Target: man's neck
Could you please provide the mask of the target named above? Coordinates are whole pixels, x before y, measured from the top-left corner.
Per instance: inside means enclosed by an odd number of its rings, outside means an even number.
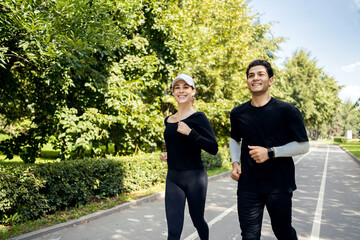
[[[259,95],[253,94],[252,95],[251,105],[255,107],[261,107],[265,105],[270,101],[271,97],[268,91],[266,94]]]

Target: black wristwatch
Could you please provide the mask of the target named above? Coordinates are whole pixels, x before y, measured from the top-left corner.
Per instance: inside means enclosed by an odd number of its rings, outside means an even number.
[[[274,153],[273,148],[269,148],[271,147],[267,148],[268,152],[269,159],[274,158]]]

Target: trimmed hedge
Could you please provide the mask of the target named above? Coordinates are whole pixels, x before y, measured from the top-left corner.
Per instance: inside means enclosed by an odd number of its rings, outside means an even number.
[[[334,141],[336,142],[347,143],[348,139],[345,137],[334,137]]]
[[[150,187],[156,184],[165,182],[165,179],[167,171],[167,165],[160,160],[160,153],[154,153],[152,154],[142,154],[134,156],[114,157],[109,157],[109,159],[120,161],[124,164],[122,165],[124,172],[124,192],[131,192],[143,189]]]
[[[19,222],[23,222],[30,219],[35,219],[49,213],[69,207],[75,206],[87,203],[91,196],[101,196],[102,197],[113,196],[122,192],[124,172],[121,161],[115,161],[104,159],[90,160],[82,160],[63,162],[41,164],[29,166],[24,165],[22,166],[0,167],[0,185],[1,189],[0,196],[0,215],[1,223],[10,224],[9,219],[14,223]]]
[[[167,164],[162,162],[158,153],[152,153],[150,154],[142,154],[134,156],[116,157],[111,156],[107,159],[89,159],[48,163],[31,165],[9,166],[0,166],[0,223],[10,225],[26,221],[32,219],[36,219],[46,214],[67,208],[86,204],[92,196],[100,199],[115,196],[122,193],[130,192],[148,188],[156,184],[165,182],[167,170]],[[229,157],[226,149],[220,149],[219,153],[215,156],[203,152],[202,156],[206,169],[213,169],[222,166],[222,162]]]
[[[7,224],[11,224],[43,216],[49,209],[45,196],[39,192],[45,187],[45,182],[42,178],[38,178],[34,173],[34,166],[10,166],[6,167],[0,166],[0,217],[1,223]]]
[[[106,159],[84,159],[86,160],[68,161],[55,163],[50,163],[38,165],[36,173],[39,178],[43,177],[46,183],[45,188],[41,189],[41,193],[45,195],[49,206],[52,211],[65,208],[71,206],[75,206],[82,205],[88,202],[91,196],[95,196],[99,198],[103,198],[122,193],[124,177],[123,161],[114,161]]]

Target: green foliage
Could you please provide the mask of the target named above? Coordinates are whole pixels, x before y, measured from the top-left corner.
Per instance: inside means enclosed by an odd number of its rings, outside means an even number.
[[[123,162],[124,173],[125,171],[124,180],[125,192],[130,192],[145,189],[155,184],[164,182],[166,177],[167,170],[167,166],[160,159],[159,153],[154,153],[150,154],[141,154],[134,156],[114,157],[110,157],[110,159]]]
[[[24,166],[8,167],[4,167],[0,166],[0,217],[0,221],[6,224],[13,224],[42,216],[49,210],[47,200],[44,195],[40,192],[45,183],[43,179],[34,175],[33,167],[22,165]]]
[[[344,136],[347,130],[352,130],[353,137],[354,136],[360,135],[357,131],[359,129],[360,125],[360,111],[359,102],[353,103],[349,100],[348,100],[338,106],[338,110],[335,115],[330,129],[331,134],[335,136]]]
[[[138,80],[125,80],[120,68],[122,64],[114,64],[111,77],[109,79],[109,90],[106,95],[106,101],[105,101],[108,111],[106,118],[108,130],[111,142],[115,144],[115,153],[118,153],[122,155],[133,153],[139,150],[147,152],[151,149],[156,147],[158,143],[163,141],[163,121],[160,110],[160,99],[157,97],[147,103],[149,99],[141,92],[142,86],[145,82],[150,81],[155,82],[155,80],[146,80],[142,81]]]
[[[0,183],[1,187],[0,204],[1,213],[0,218],[2,223],[9,223],[9,220],[19,222],[37,218],[51,212],[69,207],[85,204],[93,196],[100,198],[104,198],[110,196],[114,196],[122,192],[123,188],[123,178],[124,172],[121,161],[101,160],[83,160],[41,164],[30,166],[25,165],[21,166],[0,167],[0,172],[1,178]]]
[[[185,56],[186,66],[184,70],[191,73],[197,79],[197,85],[198,97],[206,102],[214,102],[219,99],[236,100],[244,101],[250,97],[245,95],[246,84],[244,73],[249,62],[255,59],[260,58],[271,60],[275,58],[274,53],[278,48],[278,44],[284,39],[278,38],[271,38],[267,35],[270,33],[270,24],[262,24],[253,16],[244,0],[223,1],[215,0],[208,1],[184,1],[182,7],[182,14],[184,17],[182,20],[184,37],[187,39],[184,52]]]
[[[261,24],[256,15],[249,10],[247,0],[222,1],[218,0],[202,1],[111,0],[91,1],[84,0],[22,1],[3,0],[1,7],[0,26],[0,74],[2,78],[0,89],[0,112],[7,129],[17,126],[18,130],[10,132],[11,138],[0,142],[0,150],[10,158],[19,154],[25,162],[34,162],[43,145],[51,141],[63,160],[76,158],[104,156],[108,151],[108,144],[114,144],[116,154],[125,155],[140,151],[148,151],[163,148],[163,118],[176,111],[176,104],[168,94],[172,77],[181,72],[188,73],[195,78],[197,89],[198,109],[208,115],[220,144],[227,145],[229,128],[229,111],[236,105],[249,99],[251,94],[246,90],[245,69],[248,63],[257,58],[274,60],[278,45],[284,39],[271,37],[271,24]]]
[[[241,0],[227,1],[211,0],[209,1],[181,1],[179,16],[175,17],[171,27],[176,29],[176,35],[181,37],[183,46],[182,51],[184,65],[179,72],[184,72],[194,77],[197,91],[195,104],[198,110],[206,113],[214,129],[217,139],[221,145],[227,145],[230,127],[229,114],[232,108],[242,102],[249,100],[251,96],[247,89],[245,71],[248,63],[255,59],[260,58],[271,60],[275,59],[275,52],[278,48],[278,44],[282,42],[283,38],[274,38],[269,36],[271,24],[262,24],[258,21],[257,16],[252,14],[247,5],[247,1]],[[176,104],[166,94],[162,99],[164,104],[163,111],[166,115],[176,113]]]
[[[101,156],[108,152],[107,148],[110,143],[115,144],[115,152],[122,155],[162,148],[163,144],[163,115],[173,114],[176,110],[176,104],[168,94],[171,79],[180,72],[188,73],[195,78],[197,88],[198,110],[203,111],[208,115],[220,144],[227,144],[229,128],[229,111],[236,105],[249,99],[250,95],[246,88],[244,71],[248,63],[258,57],[272,61],[283,39],[271,37],[271,24],[261,24],[256,15],[249,10],[247,1],[242,0],[224,1],[215,0],[205,1],[192,1],[120,0],[114,1],[106,0],[96,1],[76,0],[34,1],[30,0],[20,1],[3,0],[1,4],[0,27],[0,109],[1,123],[5,127],[0,131],[10,134],[12,138],[0,140],[0,150],[10,159],[17,154],[26,162],[34,162],[42,147],[51,137],[55,148],[59,150],[61,159]],[[326,124],[340,121],[332,118],[340,101],[337,96],[339,88],[333,78],[327,76],[303,50],[297,52],[286,64],[286,68],[275,83],[273,95],[293,103],[302,113],[312,137],[317,137]]]
[[[9,136],[5,134],[0,134],[0,140],[4,140],[9,138]]]
[[[52,212],[70,207],[82,205],[87,203],[92,196],[101,199],[135,191],[146,189],[154,185],[165,182],[167,171],[167,165],[161,161],[158,153],[144,154],[144,153],[133,156],[111,157],[108,159],[90,159],[45,163],[33,165],[5,166],[0,166],[0,207],[1,213],[0,218],[0,222],[4,224],[12,224],[22,222],[31,219],[35,219]],[[215,156],[203,152],[202,157],[207,170],[221,167],[229,158],[228,149],[220,149],[219,153]]]
[[[13,124],[19,120],[28,119],[33,125],[23,129],[21,135],[0,143],[0,148],[10,159],[15,155],[21,155],[25,162],[34,162],[43,144],[47,143],[50,136],[55,135],[54,146],[60,150],[62,159],[74,158],[85,155],[91,147],[90,156],[102,155],[98,145],[114,141],[116,151],[122,154],[133,153],[135,149],[146,150],[155,147],[162,138],[159,128],[161,120],[159,103],[163,90],[163,86],[180,63],[177,56],[180,51],[175,35],[169,27],[172,14],[176,14],[177,2],[141,1],[66,1],[62,0],[50,1],[28,1],[16,2],[7,0],[2,3],[0,46],[0,74],[2,78],[0,89],[1,114],[6,116],[6,124]],[[114,81],[109,84],[109,77],[115,63]],[[128,90],[119,95],[122,90],[122,84]],[[74,124],[68,123],[74,119]],[[137,104],[133,105],[134,99]]]
[[[52,211],[65,208],[66,207],[84,204],[90,199],[90,196],[97,196],[98,198],[102,198],[115,195],[121,193],[123,186],[123,179],[124,171],[121,162],[117,162],[106,160],[86,160],[69,161],[50,164],[40,164],[37,168],[37,174],[45,179],[46,185],[42,192],[46,195],[49,205]]]
[[[303,116],[305,123],[309,130],[310,135],[313,139],[317,139],[319,135],[321,126],[330,123],[336,113],[340,101],[338,94],[340,87],[336,85],[334,78],[327,76],[322,69],[316,66],[317,62],[318,61],[309,59],[309,54],[302,50],[300,50],[295,52],[291,59],[288,59],[285,64],[285,68],[282,73],[282,80],[285,83],[281,85],[282,89],[290,98],[290,102],[299,109]]]
[[[32,122],[32,126],[21,134],[1,143],[0,149],[10,158],[15,154],[20,155],[25,162],[33,162],[43,144],[47,142],[48,137],[56,131],[53,115],[63,107],[76,108],[81,112],[88,107],[98,107],[103,101],[104,89],[107,83],[107,77],[112,60],[115,56],[114,46],[119,46],[124,40],[119,33],[119,28],[114,22],[113,1],[97,1],[93,2],[85,1],[13,1],[7,0],[2,2],[0,19],[1,33],[0,37],[1,59],[0,74],[2,78],[0,88],[1,114],[5,114],[7,125],[22,119],[27,119]]]
[[[360,159],[360,141],[349,141],[346,143],[336,143],[338,144],[342,147],[349,151],[353,154],[358,158]]]
[[[230,160],[229,154],[229,150],[226,148],[219,148],[219,151],[215,156],[208,153],[204,151],[202,151],[202,159],[206,170],[210,170],[222,167],[224,163],[229,162]]]
[[[347,143],[348,139],[345,137],[334,137],[334,141],[336,142],[343,143]]]
[[[78,112],[75,108],[67,109],[69,108],[64,108],[56,112],[55,117],[58,120],[57,131],[51,141],[55,149],[60,149],[60,157],[63,159],[77,158],[85,156],[86,153],[92,156],[100,155],[102,152],[100,145],[104,143],[109,134],[103,126],[107,126],[107,121],[103,114],[102,114],[95,108],[88,108],[83,114],[79,116]]]

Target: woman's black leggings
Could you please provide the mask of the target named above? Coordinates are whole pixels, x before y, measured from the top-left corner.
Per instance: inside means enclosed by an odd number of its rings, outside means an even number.
[[[204,218],[204,214],[208,180],[207,174],[204,168],[199,170],[188,170],[182,171],[172,170],[168,170],[166,181],[165,199],[165,203],[168,231],[168,240],[179,240],[182,232],[184,219],[184,213],[186,198],[188,203],[189,211],[192,221],[198,233],[201,240],[209,240],[209,228]]]

